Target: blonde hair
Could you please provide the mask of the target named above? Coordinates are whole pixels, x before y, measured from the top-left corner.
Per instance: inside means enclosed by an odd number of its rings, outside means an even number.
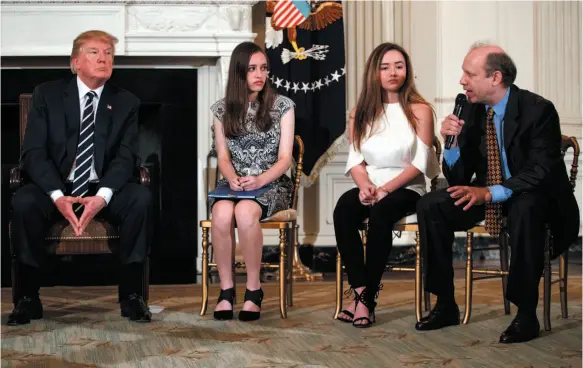
[[[110,45],[115,53],[115,46],[118,42],[118,39],[114,36],[106,32],[99,30],[91,30],[82,33],[76,37],[74,41],[71,54],[70,63],[71,70],[74,74],[78,73],[73,63],[73,58],[77,57],[83,46],[87,41],[102,41]]]

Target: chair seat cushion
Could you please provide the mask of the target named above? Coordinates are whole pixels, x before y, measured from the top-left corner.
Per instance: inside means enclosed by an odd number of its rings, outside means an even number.
[[[90,222],[81,236],[76,236],[71,226],[67,220],[63,219],[52,226],[49,231],[45,239],[49,244],[49,252],[60,254],[92,254],[111,253],[116,247],[119,239],[118,228],[102,219],[95,219]]]
[[[278,212],[269,217],[262,220],[261,222],[282,222],[293,221],[297,219],[297,211],[294,209],[287,209]]]
[[[406,216],[401,219],[396,223],[397,225],[412,224],[417,224],[417,215],[418,214],[414,213]]]
[[[396,225],[415,224],[417,224],[417,217],[416,213],[412,213],[402,218],[394,224]],[[364,223],[368,223],[369,218],[367,218],[362,222]]]

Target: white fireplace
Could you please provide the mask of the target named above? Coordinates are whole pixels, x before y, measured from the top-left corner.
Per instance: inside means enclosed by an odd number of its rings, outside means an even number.
[[[198,194],[197,218],[202,219],[206,217],[206,205],[204,193],[204,175],[207,155],[211,144],[210,128],[212,120],[209,108],[212,103],[223,96],[231,53],[235,46],[244,41],[251,41],[255,38],[251,24],[252,6],[258,1],[238,0],[191,1],[107,0],[14,0],[1,2],[1,56],[6,57],[33,57],[35,67],[42,67],[43,61],[52,56],[69,56],[73,39],[82,32],[92,29],[104,30],[119,38],[115,56],[122,56],[126,65],[135,57],[141,67],[167,67],[196,68],[198,82],[196,119],[198,140],[196,153],[199,182],[192,185]],[[201,269],[201,244],[197,242],[198,251],[197,270]],[[198,239],[202,238],[197,223],[192,223],[198,230]]]

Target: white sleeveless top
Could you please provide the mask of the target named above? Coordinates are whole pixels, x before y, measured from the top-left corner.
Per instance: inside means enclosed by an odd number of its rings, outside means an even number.
[[[384,104],[385,110],[379,119],[373,125],[373,135],[368,127],[365,137],[361,143],[360,152],[355,151],[354,144],[350,145],[345,173],[347,177],[352,168],[365,161],[368,175],[372,183],[377,186],[383,185],[397,176],[410,165],[414,166],[430,179],[439,175],[440,169],[434,148],[428,146],[418,137],[408,121],[399,103]],[[404,187],[422,195],[427,192],[425,179],[424,175],[418,175]]]

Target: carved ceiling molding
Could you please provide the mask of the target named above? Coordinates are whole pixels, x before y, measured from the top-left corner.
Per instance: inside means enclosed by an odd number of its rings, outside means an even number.
[[[181,32],[222,31],[227,30],[240,31],[244,25],[250,25],[251,19],[251,11],[249,7],[235,6],[229,7],[223,6],[219,7],[203,6],[192,7],[182,6],[165,7],[165,6],[140,6],[127,6],[128,20],[127,31],[132,32],[164,32],[168,33]]]

